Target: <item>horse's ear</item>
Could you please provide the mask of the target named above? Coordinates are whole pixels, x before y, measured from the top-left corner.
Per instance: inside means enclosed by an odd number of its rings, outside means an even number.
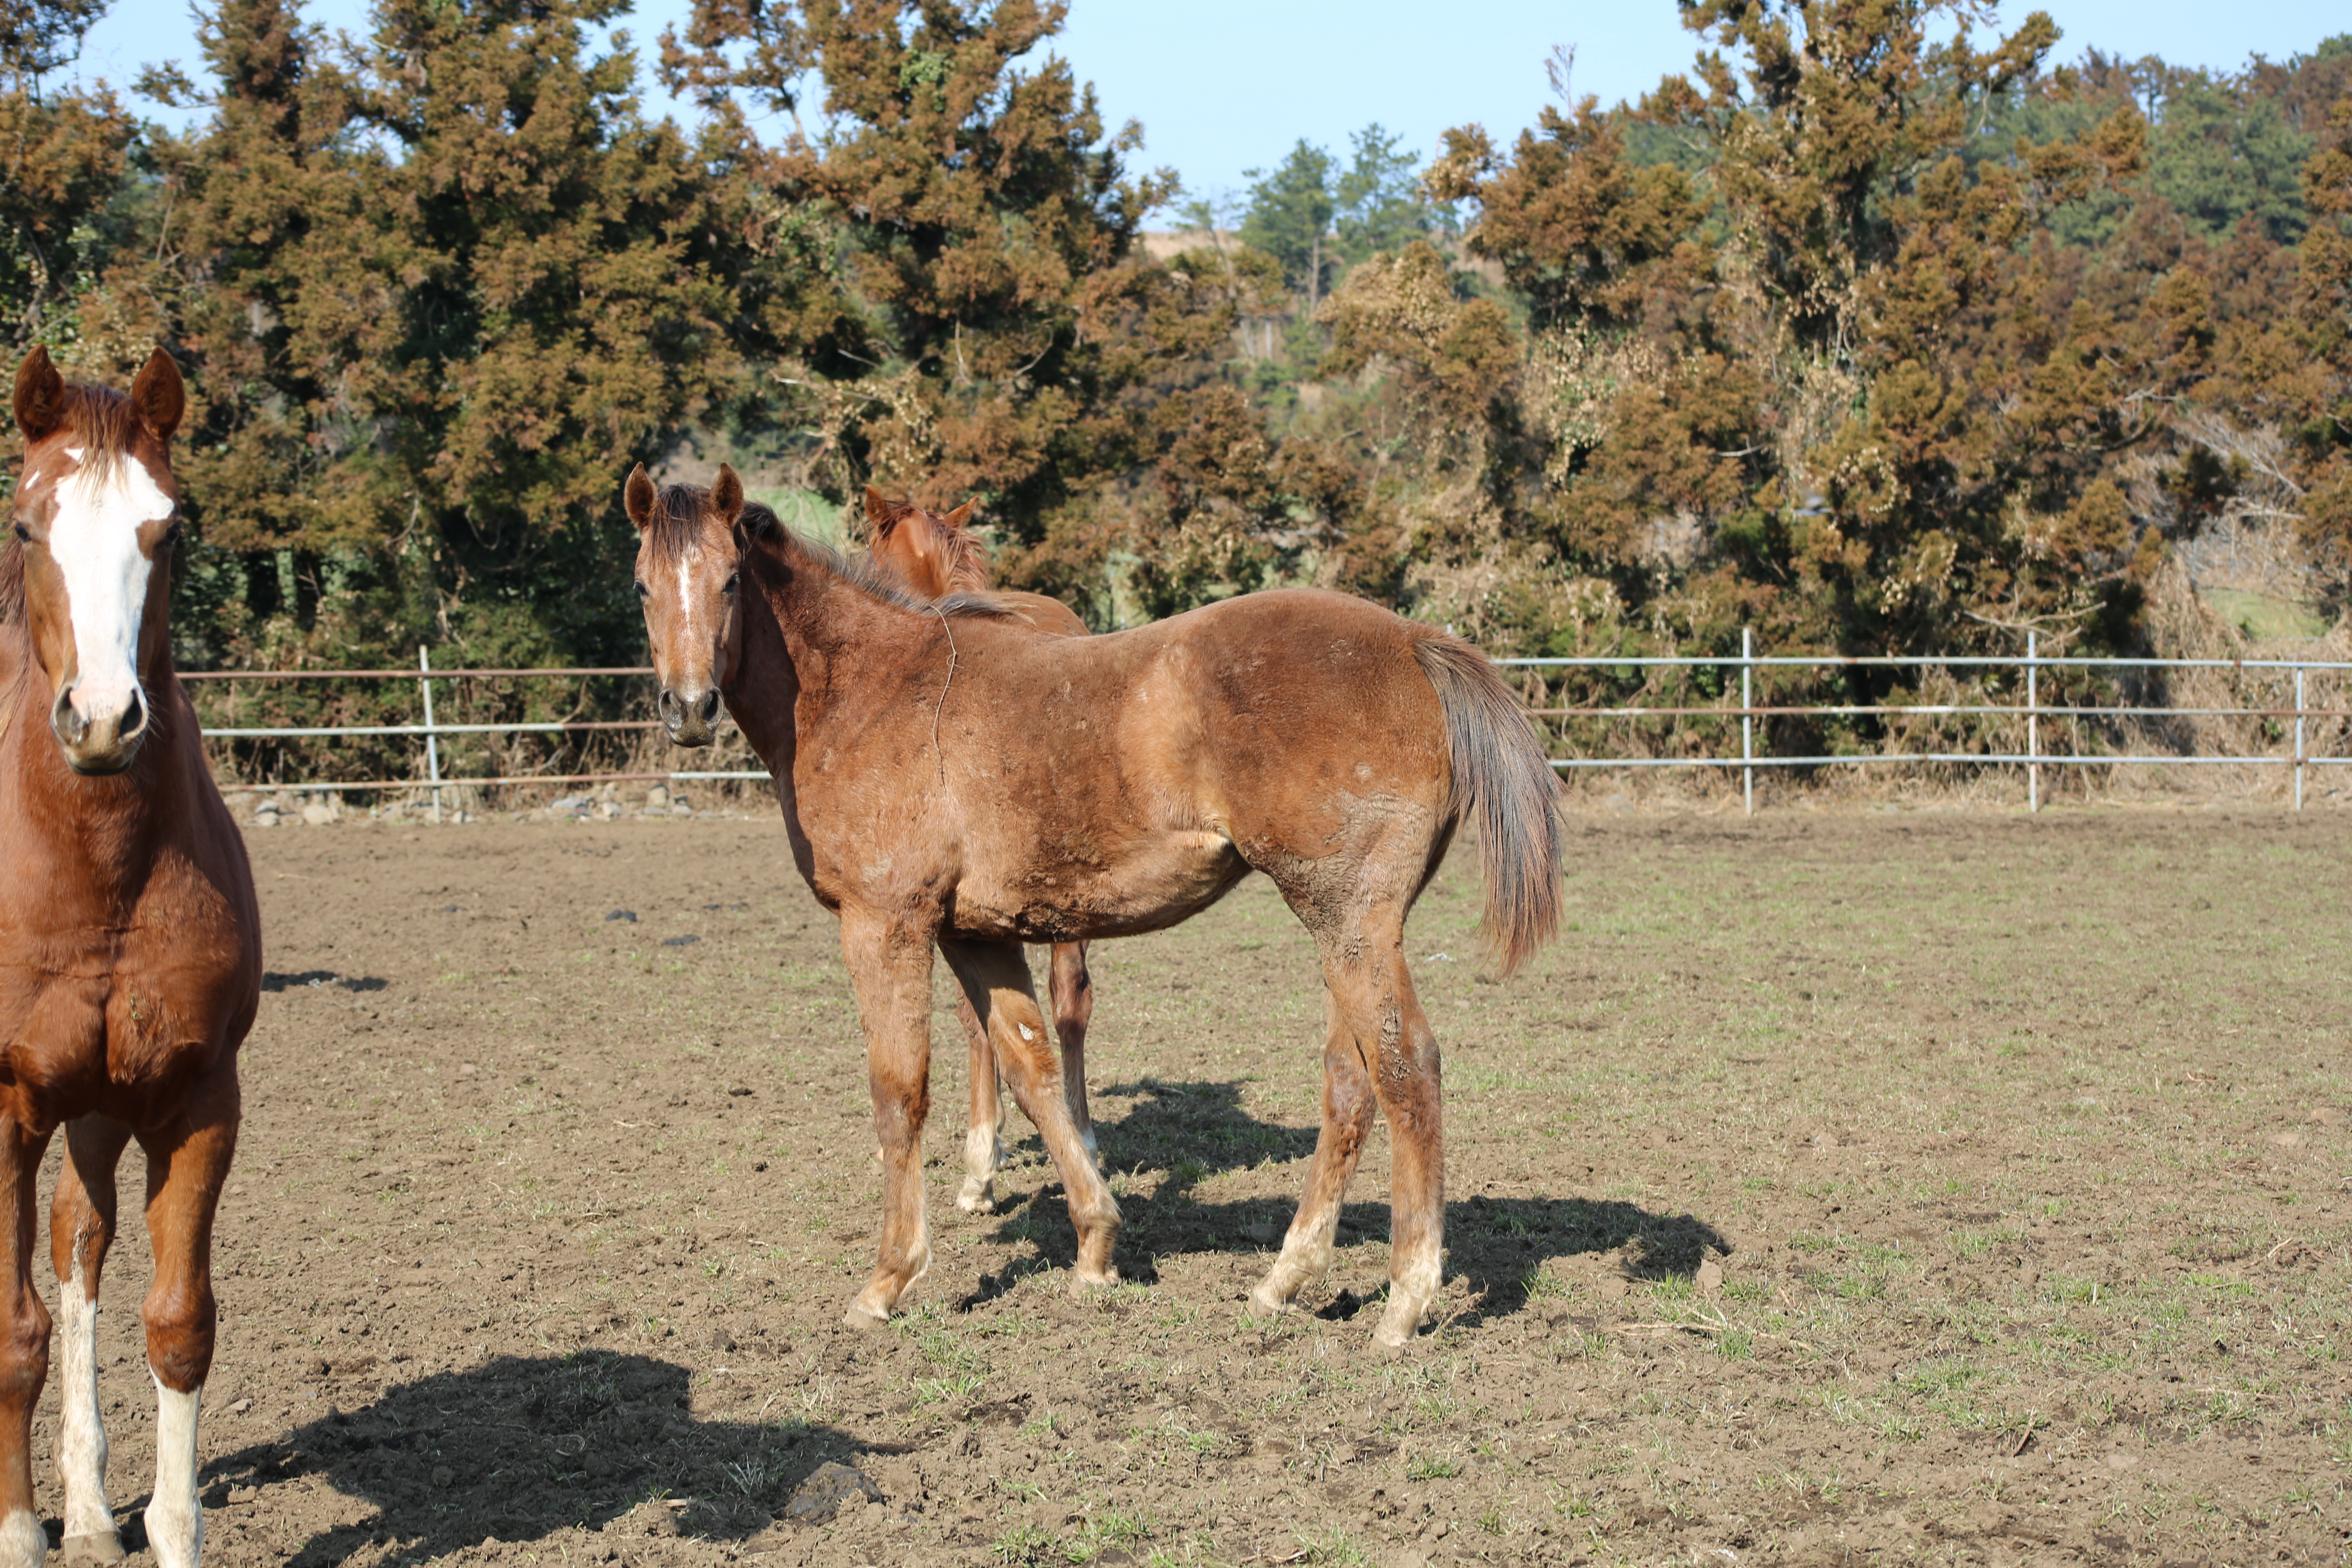
[[[722,524],[731,528],[742,510],[745,498],[741,481],[730,465],[722,463],[711,490],[710,504]]]
[[[643,466],[640,462],[633,469],[625,485],[624,502],[628,516],[641,533],[648,528],[655,514],[658,500],[657,491]]]
[[[58,428],[64,420],[65,384],[44,346],[35,346],[22,364],[15,384],[14,418],[26,444],[42,439]]]
[[[865,487],[864,497],[866,512],[869,526],[877,539],[886,536],[898,521],[894,508],[873,485],[869,484]]]
[[[158,346],[134,380],[130,395],[132,407],[144,428],[159,442],[167,442],[179,426],[185,411],[186,396],[182,375],[173,359]]]
[[[940,521],[948,527],[960,530],[968,526],[971,513],[976,504],[976,498],[966,501],[944,516]]]

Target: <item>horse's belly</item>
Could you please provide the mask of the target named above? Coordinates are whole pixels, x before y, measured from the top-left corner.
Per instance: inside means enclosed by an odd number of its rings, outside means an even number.
[[[1228,890],[1249,869],[1232,841],[1217,832],[1193,831],[1159,835],[1133,847],[1108,866],[1060,868],[1024,868],[1021,876],[967,878],[959,887],[953,927],[966,936],[1055,942],[1130,935],[1163,929],[1199,912]]]

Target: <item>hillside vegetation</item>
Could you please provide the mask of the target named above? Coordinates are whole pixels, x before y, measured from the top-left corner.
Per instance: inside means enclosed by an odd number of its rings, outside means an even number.
[[[184,133],[144,121],[120,89],[71,84],[78,45],[104,0],[0,0],[0,348],[45,343],[74,372],[120,378],[159,340],[188,368],[195,401],[180,464],[194,531],[178,624],[193,667],[410,664],[633,663],[642,652],[615,486],[633,461],[690,473],[725,455],[805,510],[845,507],[867,482],[942,503],[979,496],[1004,580],[1063,595],[1106,628],[1277,582],[1329,584],[1454,627],[1496,653],[1724,652],[1748,626],[1776,650],[2014,651],[2031,626],[2051,649],[2144,650],[2173,623],[2199,551],[2252,541],[2294,581],[2223,584],[2262,602],[2208,627],[2318,629],[2342,620],[2352,541],[2352,35],[2224,74],[2090,51],[2065,62],[2046,16],[1999,36],[1973,4],[1686,4],[1695,62],[1633,104],[1575,96],[1566,54],[1528,129],[1457,128],[1425,163],[1375,124],[1339,154],[1301,142],[1238,195],[1187,194],[1054,52],[1061,5],[704,0],[685,32],[635,45],[619,0],[378,0],[364,37],[330,37],[283,0],[222,0],[205,21],[202,80],[151,70],[138,91],[199,110]],[[647,116],[641,68],[700,106],[690,126]],[[359,717],[374,698],[318,691],[247,703]],[[1843,721],[1801,743],[1866,748],[1879,730]],[[1895,688],[1790,679],[1774,691],[1881,696]],[[593,685],[564,695],[565,711],[618,700]],[[488,709],[557,700],[485,691]],[[1200,242],[1145,245],[1147,224]]]

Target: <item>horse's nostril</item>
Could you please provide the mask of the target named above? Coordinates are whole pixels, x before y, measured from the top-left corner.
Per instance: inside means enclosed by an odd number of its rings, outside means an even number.
[[[74,703],[72,689],[68,688],[59,693],[53,706],[51,721],[53,730],[59,739],[69,745],[79,743],[87,729],[87,722]]]
[[[714,689],[706,693],[700,706],[700,716],[706,723],[714,723],[717,719],[720,702],[719,693]]]
[[[666,686],[657,696],[656,706],[657,713],[665,721],[675,722],[679,713],[679,703],[675,692]]]
[[[119,729],[120,735],[126,740],[138,735],[144,730],[148,718],[148,710],[141,694],[135,689],[131,695]]]

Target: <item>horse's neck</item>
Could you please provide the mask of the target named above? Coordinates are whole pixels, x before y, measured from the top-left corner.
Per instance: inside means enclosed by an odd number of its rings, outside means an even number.
[[[790,666],[796,698],[812,699],[822,709],[848,688],[866,689],[877,682],[922,678],[923,667],[940,643],[932,613],[887,603],[836,574],[825,562],[788,542],[772,544],[773,571],[766,575],[764,598],[772,613],[776,655]],[[747,637],[747,663],[754,639]]]
[[[192,771],[181,748],[201,742],[180,723],[181,696],[170,675],[146,685],[157,726],[124,774],[83,778],[67,765],[47,721],[46,687],[37,664],[27,658],[16,665],[0,697],[0,771],[7,780],[0,791],[8,806],[6,834],[45,845],[44,857],[52,869],[73,876],[81,889],[109,903],[135,896],[143,886],[157,855],[198,808],[189,791]]]

